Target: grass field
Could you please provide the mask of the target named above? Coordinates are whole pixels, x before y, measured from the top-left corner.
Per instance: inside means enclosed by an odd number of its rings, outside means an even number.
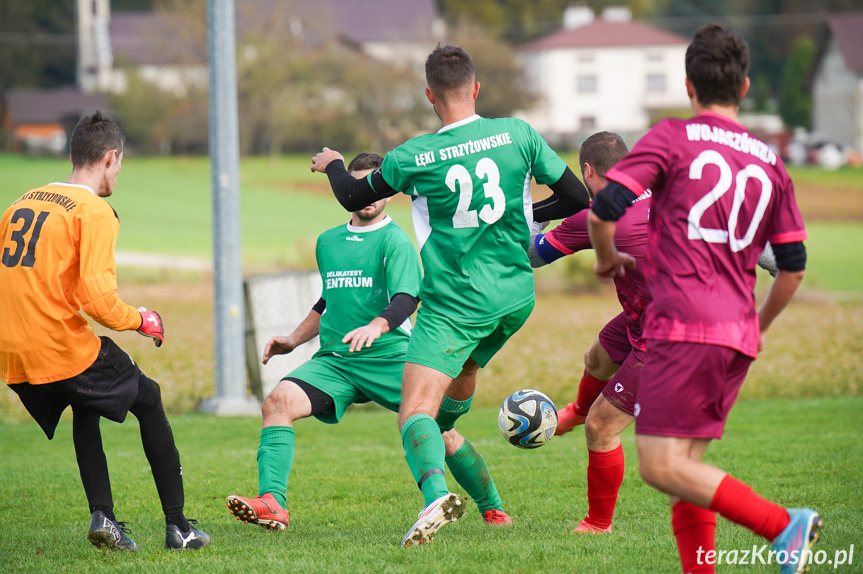
[[[183,460],[187,510],[213,538],[213,545],[200,553],[177,554],[162,551],[164,528],[156,494],[140,444],[134,418],[121,425],[102,423],[119,519],[127,521],[142,551],[136,555],[100,553],[85,540],[88,515],[71,446],[71,424],[62,423],[54,441],[49,443],[35,424],[1,426],[3,453],[0,463],[4,503],[0,508],[0,553],[3,572],[260,572],[282,570],[294,572],[564,572],[603,573],[675,572],[679,569],[666,500],[638,479],[632,430],[622,438],[628,463],[612,535],[576,535],[568,532],[586,511],[586,455],[581,429],[536,451],[519,451],[505,442],[496,429],[496,409],[475,409],[459,425],[486,456],[507,510],[514,518],[513,528],[486,527],[471,504],[463,520],[444,528],[432,545],[402,550],[397,545],[414,519],[422,501],[406,470],[395,426],[395,416],[374,406],[353,409],[335,428],[310,420],[297,423],[297,453],[288,494],[291,524],[286,532],[276,533],[236,522],[223,506],[226,494],[255,492],[258,421],[252,418],[218,419],[196,414],[171,419]],[[856,546],[855,563],[838,572],[861,572],[863,461],[859,417],[863,398],[744,401],[733,410],[724,439],[712,446],[706,457],[769,497],[789,506],[810,505],[820,509],[826,522],[819,548],[832,559],[835,551]],[[763,542],[743,529],[719,519],[717,549],[744,549]],[[775,566],[719,568],[718,572],[776,572]]]
[[[241,215],[243,262],[248,271],[314,267],[313,241],[322,230],[346,221],[348,216],[332,197],[325,176],[309,172],[310,156],[290,156],[277,158],[244,158],[241,167]],[[116,191],[110,202],[119,214],[122,226],[117,247],[120,251],[159,253],[207,258],[212,256],[212,212],[209,165],[207,158],[130,158],[125,159]],[[791,171],[798,181],[797,194],[809,231],[810,272],[812,285],[827,289],[856,290],[863,284],[863,190],[863,170],[840,170],[836,172],[797,169]],[[26,190],[48,182],[65,180],[71,170],[64,160],[24,158],[0,154],[0,170],[4,175],[4,183],[0,189],[0,205],[8,205]],[[399,195],[389,204],[388,211],[405,230],[412,231],[408,197]],[[535,191],[541,198],[548,194],[548,188],[540,187]],[[577,165],[575,158],[569,158],[570,165]]]
[[[537,271],[538,306],[526,325],[482,373],[472,413],[458,425],[486,455],[515,526],[506,530],[484,526],[473,509],[462,522],[445,528],[432,546],[404,551],[396,547],[422,502],[408,475],[392,415],[374,408],[357,408],[336,428],[305,420],[297,424],[299,449],[289,492],[292,526],[282,535],[236,524],[223,507],[227,493],[255,493],[259,418],[220,419],[189,413],[213,393],[213,279],[206,273],[127,268],[119,269],[120,294],[128,303],[158,310],[166,321],[167,341],[160,350],[134,332],[111,335],[161,386],[183,458],[188,510],[215,539],[212,547],[199,554],[162,553],[163,527],[155,491],[132,416],[125,425],[103,424],[119,519],[128,521],[143,552],[135,556],[100,553],[86,542],[86,504],[75,464],[68,411],[54,441],[48,443],[11,391],[0,392],[0,572],[88,571],[251,572],[280,568],[306,572],[342,571],[353,572],[679,572],[666,502],[638,479],[632,430],[623,436],[628,465],[613,536],[578,537],[568,532],[585,511],[585,456],[582,430],[535,452],[518,451],[505,443],[496,430],[496,406],[514,389],[532,387],[543,389],[560,406],[572,401],[583,365],[582,355],[605,322],[620,311],[613,291],[590,278],[590,252]],[[751,369],[722,441],[713,446],[707,457],[769,497],[789,505],[810,504],[820,509],[827,520],[822,547],[828,554],[857,545],[856,563],[838,572],[863,572],[863,427],[859,418],[863,397],[863,171],[792,170],[807,226],[809,262],[804,287],[770,332],[765,351]],[[308,172],[308,157],[242,160],[243,257],[246,273],[314,266],[313,245],[318,232],[348,219],[329,193],[325,177]],[[117,250],[211,257],[210,164],[204,159],[126,158],[113,204],[123,222]],[[0,155],[0,204],[6,205],[35,185],[68,178],[67,162]],[[720,520],[717,548],[743,548],[761,541]],[[410,235],[409,201],[398,196],[388,210]],[[718,572],[775,572],[766,567],[721,567]]]

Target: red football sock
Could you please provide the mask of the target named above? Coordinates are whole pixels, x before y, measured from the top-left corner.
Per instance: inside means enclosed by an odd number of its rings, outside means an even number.
[[[672,525],[678,548],[682,567],[684,574],[713,574],[715,565],[707,562],[715,562],[715,555],[707,556],[708,551],[715,551],[716,512],[702,508],[682,500],[672,506]]]
[[[790,521],[787,511],[783,507],[769,501],[758,495],[747,485],[727,474],[715,492],[710,507],[728,520],[741,525],[770,541],[774,539],[786,528]]]
[[[585,368],[578,390],[578,395],[575,409],[577,414],[581,416],[587,416],[589,409],[596,400],[608,382],[596,378],[589,374]]]
[[[587,492],[589,511],[584,521],[600,528],[608,528],[611,524],[618,495],[624,474],[624,453],[621,444],[616,449],[606,452],[599,452],[588,449],[589,455],[587,474],[588,483]]]

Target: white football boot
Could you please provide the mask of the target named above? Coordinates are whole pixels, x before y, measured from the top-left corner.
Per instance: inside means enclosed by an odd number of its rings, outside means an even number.
[[[453,493],[447,493],[426,506],[420,513],[417,521],[409,530],[403,539],[400,546],[405,547],[432,541],[437,531],[444,525],[457,520],[465,513],[465,507],[459,496]]]

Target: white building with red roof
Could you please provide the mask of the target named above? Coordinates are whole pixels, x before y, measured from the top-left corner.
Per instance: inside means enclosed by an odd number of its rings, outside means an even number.
[[[835,144],[855,149],[859,153],[863,153],[863,12],[837,14],[827,19],[827,29],[822,38],[815,61],[811,78],[812,92],[812,112],[813,128],[818,137]]]
[[[632,20],[627,8],[607,8],[598,19],[588,7],[571,7],[565,12],[563,29],[523,46],[519,51],[519,60],[524,67],[528,83],[537,99],[536,107],[518,114],[554,143],[574,142],[594,132],[605,130],[626,134],[640,135],[659,119],[689,110],[689,100],[686,94],[684,56],[690,40]]]

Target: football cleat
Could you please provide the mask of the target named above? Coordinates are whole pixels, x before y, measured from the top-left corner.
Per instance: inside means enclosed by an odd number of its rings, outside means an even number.
[[[184,533],[175,525],[170,524],[166,526],[165,549],[172,550],[195,549],[201,549],[210,544],[210,536],[204,532],[197,529],[192,526],[197,524],[196,520],[189,519],[190,529],[188,532]]]
[[[125,523],[109,519],[101,510],[96,510],[92,514],[87,538],[91,543],[99,548],[107,548],[113,550],[120,550],[124,551],[135,552],[139,550],[138,545],[126,535],[131,531],[125,527]]]
[[[818,532],[824,523],[817,512],[809,508],[795,509],[787,509],[790,519],[790,523],[772,543],[771,548],[780,566],[780,574],[801,574],[809,570],[809,561],[812,557],[811,548],[818,538]],[[780,558],[785,561],[779,563]],[[777,555],[781,552],[782,556]]]
[[[605,527],[605,528],[591,524],[585,520],[582,520],[578,526],[570,532],[575,533],[611,533],[612,531],[611,526]]]
[[[576,403],[569,403],[567,406],[557,412],[558,420],[557,427],[553,436],[559,436],[567,433],[573,430],[576,426],[584,424],[586,416],[579,415],[576,411]]]
[[[270,492],[252,499],[245,498],[235,495],[228,496],[226,500],[227,506],[231,514],[245,523],[257,524],[265,528],[282,531],[289,525],[289,512],[283,508]]]
[[[457,494],[447,493],[431,503],[420,512],[417,522],[412,526],[403,539],[400,546],[405,547],[432,541],[437,531],[444,525],[457,520],[464,514],[465,508],[463,502]]]
[[[483,512],[483,519],[486,524],[499,525],[512,525],[512,518],[502,510],[494,509]]]

